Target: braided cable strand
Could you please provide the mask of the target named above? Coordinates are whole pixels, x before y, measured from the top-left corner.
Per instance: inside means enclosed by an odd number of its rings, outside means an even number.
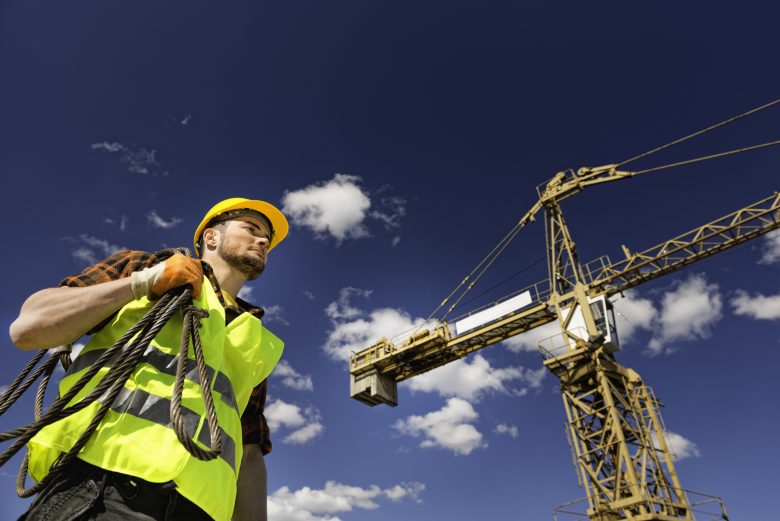
[[[177,357],[177,367],[174,388],[170,407],[171,421],[178,438],[188,451],[199,459],[207,461],[217,458],[222,452],[222,437],[219,428],[210,387],[210,383],[198,331],[199,319],[209,315],[206,311],[194,306],[187,306],[184,310],[184,321],[182,337],[179,353]],[[189,342],[192,341],[200,382],[201,392],[206,408],[209,427],[213,446],[211,450],[205,450],[198,446],[187,431],[181,416],[182,410],[182,398],[188,355]]]
[[[42,358],[46,354],[46,350],[40,350],[14,380],[9,386],[5,393],[0,397],[0,416],[25,392],[38,376],[41,373],[37,370],[35,376],[31,378],[20,387],[23,381]]]
[[[141,359],[150,342],[179,308],[190,299],[189,291],[185,291],[173,301],[170,294],[163,297],[171,304],[163,306],[162,298],[141,320],[148,318],[142,337],[136,339],[128,345],[107,374],[103,377],[98,385],[78,404],[63,411],[62,416],[68,416],[75,409],[80,410],[97,400],[103,403],[73,447],[51,468],[46,476],[37,484],[28,489],[24,489],[24,480],[26,476],[26,468],[23,476],[21,468],[17,483],[17,494],[21,497],[28,497],[41,491],[62,469],[75,460],[78,454],[86,444],[105,416],[119,393]],[[8,451],[18,451],[37,431],[31,429],[22,435]],[[158,316],[149,316],[153,310],[159,310]],[[26,467],[26,460],[22,466]],[[90,369],[95,368],[96,363]]]
[[[72,448],[60,458],[39,483],[25,490],[25,485],[29,464],[29,455],[25,454],[17,476],[16,489],[19,497],[28,497],[41,491],[69,464],[74,461],[104,418],[158,332],[179,312],[183,314],[182,342],[177,363],[177,373],[171,409],[171,420],[178,437],[190,454],[199,459],[207,461],[218,457],[222,449],[222,441],[199,333],[200,319],[208,316],[208,312],[192,305],[192,288],[185,286],[170,291],[156,302],[152,308],[94,362],[64,395],[54,400],[44,414],[43,401],[47,387],[58,361],[67,370],[71,362],[69,351],[54,352],[37,370],[32,370],[45,355],[46,349],[38,352],[0,398],[0,416],[43,374],[35,399],[35,421],[22,427],[0,434],[0,442],[17,439],[0,457],[1,467],[43,428],[83,409],[96,401],[101,403],[97,412]],[[182,420],[181,400],[190,340],[192,342],[213,448],[207,451],[196,445],[187,432]],[[93,389],[79,402],[68,405],[103,367],[111,367]],[[188,248],[168,248],[155,254],[161,261],[177,253],[192,257]]]

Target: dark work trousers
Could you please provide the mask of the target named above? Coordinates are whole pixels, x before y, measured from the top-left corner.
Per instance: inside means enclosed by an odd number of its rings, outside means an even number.
[[[205,512],[177,492],[173,483],[153,483],[134,477],[107,471],[77,459],[49,484],[37,497],[27,512],[17,521],[207,521],[212,520]]]

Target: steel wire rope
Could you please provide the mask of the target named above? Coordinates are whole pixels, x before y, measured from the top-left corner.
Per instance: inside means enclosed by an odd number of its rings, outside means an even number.
[[[43,400],[47,385],[58,361],[67,369],[70,360],[68,351],[56,352],[24,382],[32,370],[45,354],[46,350],[38,352],[0,398],[0,415],[7,410],[40,375],[45,374],[36,393],[34,410],[35,421],[25,426],[0,434],[0,442],[17,439],[0,457],[0,467],[17,453],[33,436],[46,426],[83,409],[99,400],[101,406],[73,447],[59,458],[40,482],[28,489],[24,489],[30,456],[26,453],[16,479],[17,494],[21,497],[28,497],[40,491],[66,466],[74,460],[96,430],[141,359],[152,340],[176,313],[181,311],[183,315],[182,346],[193,343],[201,390],[213,445],[211,450],[205,451],[192,441],[181,420],[181,389],[171,402],[171,420],[178,437],[189,452],[198,459],[207,460],[213,459],[221,453],[222,442],[198,329],[200,320],[209,313],[193,305],[191,287],[185,287],[170,291],[156,302],[152,308],[94,362],[64,395],[59,397],[43,413]],[[68,407],[67,405],[108,362],[112,362],[109,370],[90,393],[80,401]],[[180,348],[177,358],[176,381],[183,385],[188,356],[186,348]],[[168,248],[155,254],[162,260],[177,252],[192,256],[187,248],[176,249]]]
[[[627,164],[658,152],[718,128],[734,122],[738,120],[780,103],[780,98],[764,105],[755,108],[737,115],[698,131],[679,138],[671,142],[623,161],[614,167],[619,168]]]
[[[659,166],[646,169],[634,172],[634,175],[638,175],[686,165],[736,154],[759,149],[771,146],[780,145],[780,140],[773,141],[747,147],[709,155]]]
[[[522,274],[541,263],[542,261],[546,260],[545,257],[539,257],[534,261],[520,270],[481,292],[465,302],[460,306],[465,306],[491,291],[508,282],[518,276]],[[455,308],[456,310],[460,308]]]
[[[513,229],[511,233],[507,235],[507,239],[503,243],[498,250],[494,249],[496,252],[490,260],[481,270],[471,283],[452,304],[444,315],[439,320],[443,322],[446,318],[455,308],[465,296],[476,284],[482,276],[493,264],[502,253],[521,230],[524,227],[525,221],[520,221]]]
[[[415,331],[415,333],[423,326],[421,325],[430,321],[435,315],[469,280],[474,273],[478,271],[481,266],[489,259],[504,242],[511,241],[514,236],[525,223],[521,219],[499,242],[472,270],[429,315]],[[443,316],[438,320],[443,320],[451,310],[451,309]],[[472,288],[474,283],[470,284]]]
[[[437,320],[443,321],[455,308],[465,295],[471,290],[482,275],[505,249],[524,225],[525,221],[521,220],[466,277],[442,302],[425,320],[422,324],[427,323],[472,276],[492,256],[490,260],[442,317]],[[619,163],[614,168],[618,168],[628,163],[650,155],[743,118],[780,103],[780,98],[771,102],[738,115],[654,149]],[[690,164],[707,160],[719,158],[780,144],[779,140],[756,145],[673,163],[650,168],[635,172],[634,175],[638,175]]]

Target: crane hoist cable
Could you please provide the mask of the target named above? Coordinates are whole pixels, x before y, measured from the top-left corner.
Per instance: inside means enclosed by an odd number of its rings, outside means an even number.
[[[455,308],[469,291],[474,288],[480,278],[527,223],[534,220],[534,215],[541,209],[541,205],[538,201],[534,206],[499,242],[429,315],[416,329],[415,332],[419,331],[424,325],[433,319],[436,315],[459,291],[464,290],[442,316],[435,318],[441,323]],[[780,98],[717,123],[706,128],[679,138],[671,142],[628,159],[611,167],[615,170],[624,165],[656,153],[676,145],[764,110],[780,103]],[[653,172],[741,153],[780,144],[780,140],[778,140],[692,159],[650,168],[631,173],[631,176]],[[468,281],[468,285],[463,289]]]
[[[668,148],[726,125],[748,116],[752,115],[780,103],[780,98],[766,104],[752,109],[698,131],[679,138],[671,142],[618,163],[615,168],[619,168],[627,164],[656,153]]]
[[[174,315],[180,312],[183,316],[182,336],[177,361],[175,381],[170,410],[171,422],[179,440],[189,453],[199,460],[213,460],[221,454],[222,438],[213,401],[208,374],[199,333],[199,321],[209,313],[192,303],[192,289],[188,286],[170,291],[158,300],[146,314],[96,360],[67,392],[52,402],[47,411],[43,413],[43,398],[50,378],[59,360],[67,371],[70,360],[70,348],[48,349],[51,355],[31,376],[30,373],[48,350],[39,351],[0,397],[0,416],[43,374],[35,400],[35,422],[0,434],[0,442],[17,439],[12,445],[0,455],[0,467],[4,464],[44,427],[79,411],[96,401],[102,403],[97,413],[72,448],[59,459],[42,480],[28,489],[24,489],[28,468],[28,453],[24,456],[17,479],[16,490],[20,497],[28,497],[41,491],[65,467],[75,459],[103,419],[126,382],[143,358],[149,344]],[[190,341],[192,344],[213,447],[207,451],[194,442],[182,419],[182,396]],[[78,402],[68,406],[71,401],[104,366],[110,368],[90,393]],[[192,256],[187,248],[167,248],[155,254],[162,261],[176,253]]]
[[[713,159],[720,158],[745,152],[759,149],[771,146],[780,145],[780,140],[773,141],[747,147],[709,155],[682,161],[659,166],[646,169],[634,172],[634,175],[638,175],[658,171],[695,163]]]

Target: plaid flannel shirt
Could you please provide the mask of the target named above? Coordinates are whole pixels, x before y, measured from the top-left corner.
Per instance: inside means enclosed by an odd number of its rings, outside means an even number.
[[[60,282],[60,286],[85,287],[128,277],[131,273],[157,264],[159,260],[155,254],[139,251],[124,250],[116,253],[101,262],[87,268],[79,274],[67,277]],[[267,389],[267,381],[263,380],[253,391],[241,419],[243,444],[259,444],[264,455],[272,451],[269,428],[264,413]],[[236,298],[239,308],[226,303],[216,278],[210,266],[203,262],[204,273],[210,281],[219,299],[226,311],[227,324],[245,311],[259,318],[263,316],[265,310]],[[113,317],[112,315],[88,332],[93,334],[107,324]]]

